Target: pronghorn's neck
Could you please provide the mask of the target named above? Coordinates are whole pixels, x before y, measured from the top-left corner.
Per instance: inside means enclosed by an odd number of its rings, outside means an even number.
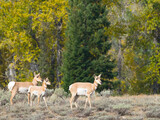
[[[35,87],[38,83],[36,79],[34,78],[32,82],[32,83]]]
[[[97,90],[98,84],[95,79],[93,85],[93,89],[95,92],[96,88]]]
[[[42,84],[43,89],[44,91],[47,87],[46,83],[44,81]]]
[[[98,85],[97,81],[95,80],[93,84],[97,87]]]

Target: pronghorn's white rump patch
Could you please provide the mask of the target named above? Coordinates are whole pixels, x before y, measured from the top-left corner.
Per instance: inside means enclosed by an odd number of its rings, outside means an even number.
[[[8,88],[11,92],[13,88],[15,84],[15,83],[16,82],[12,81],[10,83],[9,81]]]
[[[70,85],[69,87],[69,91],[71,89],[72,85]]]
[[[77,95],[87,95],[87,89],[83,88],[77,88]]]
[[[18,90],[19,93],[27,93],[28,92],[28,88],[24,87],[20,87]]]
[[[30,92],[30,90],[32,86],[29,86],[28,91],[29,94]]]

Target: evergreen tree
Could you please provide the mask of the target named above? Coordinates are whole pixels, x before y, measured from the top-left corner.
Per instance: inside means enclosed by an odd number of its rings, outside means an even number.
[[[115,66],[109,55],[107,55],[108,50],[110,50],[111,46],[110,42],[107,40],[107,36],[105,34],[105,28],[109,26],[109,22],[108,22],[106,17],[107,15],[107,11],[105,5],[101,4],[101,0],[70,0],[69,2],[68,15],[68,20],[66,32],[66,41],[64,50],[63,55],[63,64],[62,68],[63,78],[63,86],[66,91],[68,91],[68,89],[69,85],[75,82],[93,82],[93,74],[99,75],[98,74],[102,73],[103,83],[101,87],[100,88],[101,90],[110,87],[107,80],[113,78],[114,74],[113,75],[112,70]]]

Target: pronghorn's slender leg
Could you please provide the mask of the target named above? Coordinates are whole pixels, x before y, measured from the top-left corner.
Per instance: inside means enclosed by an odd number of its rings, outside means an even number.
[[[48,107],[44,96],[43,99],[45,103],[46,107]]]
[[[90,95],[88,95],[88,101],[91,109],[91,106]]]
[[[13,101],[12,101],[14,97],[16,94],[17,90],[12,90],[11,93],[10,101],[11,105],[13,105]]]
[[[77,109],[78,106],[76,102],[76,101],[79,97],[77,94],[74,99],[74,103]]]
[[[73,94],[72,95],[70,99],[70,106],[72,110],[72,104],[73,100],[76,95],[75,93]]]
[[[28,105],[30,105],[30,93],[28,93]]]
[[[74,102],[76,109],[78,106],[76,102],[75,102]]]
[[[34,94],[33,97],[33,102],[35,100],[36,96]]]
[[[85,107],[84,107],[85,109],[88,101],[88,98],[86,98]]]
[[[33,105],[32,94],[30,96],[31,101],[30,106],[32,106]]]
[[[40,102],[40,95],[38,95],[38,106]]]

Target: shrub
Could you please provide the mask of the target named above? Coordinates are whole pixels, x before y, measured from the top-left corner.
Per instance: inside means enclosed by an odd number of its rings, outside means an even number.
[[[97,119],[98,120],[119,120],[119,118],[115,116],[107,115],[103,116],[102,116]]]
[[[122,120],[143,120],[145,118],[138,116],[129,116],[125,117],[122,117]],[[148,120],[148,119],[147,118],[147,120]]]
[[[55,94],[59,97],[61,98],[66,97],[67,97],[67,92],[65,92],[63,88],[56,88],[54,92],[54,94]]]
[[[51,111],[52,111],[57,114],[61,116],[66,116],[66,115],[69,115],[71,113],[71,109],[68,109],[68,107],[66,107],[65,105],[61,105],[61,106],[55,106],[51,108]],[[63,107],[62,107],[63,106]]]
[[[111,90],[109,88],[108,90],[104,89],[104,90],[100,92],[101,95],[105,97],[107,97],[111,96]]]
[[[159,120],[159,118],[147,118],[147,120]]]
[[[107,108],[110,109],[110,106],[108,105],[110,105],[112,101],[111,101],[107,98],[103,98],[99,100],[96,100],[93,102],[93,106],[97,106],[96,107],[98,111],[102,111]]]
[[[1,116],[0,119],[3,120],[7,120],[8,119],[8,115],[3,115],[5,116]]]
[[[58,89],[55,89],[54,93],[50,96],[52,97],[49,97],[49,101],[51,101],[51,103],[56,104],[54,103],[59,104],[61,104],[59,105],[66,103],[67,98],[66,100],[67,96],[67,93],[63,90],[65,89],[60,88],[56,88]],[[68,104],[68,101],[67,102]]]
[[[114,111],[119,112],[117,113],[121,115],[125,115],[128,114],[126,115],[130,114],[129,111],[129,110],[132,106],[129,104],[123,104],[119,103],[121,104],[113,105],[112,107]]]
[[[85,117],[90,116],[90,115],[92,112],[92,111],[89,107],[88,109],[85,109],[79,113],[82,113],[77,116],[81,117]]]
[[[92,116],[88,117],[89,120],[97,120],[99,116],[97,115]]]
[[[102,95],[98,92],[95,91],[93,95],[91,96],[96,97],[101,97]]]
[[[9,91],[0,90],[0,97],[1,95],[0,100],[0,106],[5,105],[8,103],[9,103],[10,95],[11,95]]]
[[[19,102],[10,107],[10,111],[13,113],[20,113],[21,112],[26,113],[30,113],[30,111],[31,107],[27,104],[23,102]],[[32,109],[33,109],[33,108],[32,107]]]
[[[160,110],[159,106],[151,106],[153,107],[148,107],[146,111],[146,115],[147,117],[160,118]]]
[[[59,117],[58,120],[79,120],[79,118],[73,117]]]
[[[52,96],[53,92],[54,94],[54,89],[46,89],[45,94],[46,97],[48,97]]]
[[[54,103],[54,101],[55,103],[57,99],[57,95],[53,94],[52,95],[50,98],[50,101]]]

